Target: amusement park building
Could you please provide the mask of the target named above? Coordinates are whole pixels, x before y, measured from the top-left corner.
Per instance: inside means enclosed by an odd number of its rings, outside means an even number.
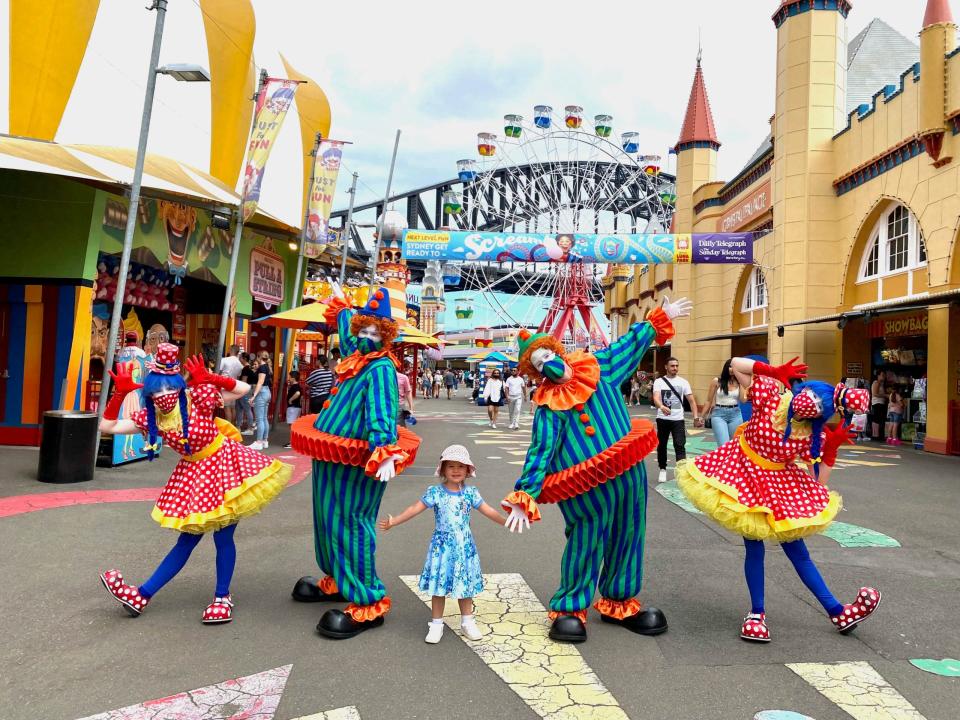
[[[640,318],[666,294],[694,298],[696,307],[689,322],[681,323],[672,346],[700,398],[730,355],[761,354],[778,363],[800,355],[817,379],[871,378],[881,370],[888,381],[916,391],[906,418],[927,451],[960,453],[960,190],[960,52],[949,0],[928,0],[916,45],[876,18],[848,44],[845,22],[852,6],[845,0],[784,0],[772,18],[777,35],[775,112],[770,120],[771,134],[735,177],[725,182],[715,176],[719,144],[699,61],[677,149],[675,232],[756,232],[753,267],[691,265],[615,268],[607,282],[606,307],[618,331]]]

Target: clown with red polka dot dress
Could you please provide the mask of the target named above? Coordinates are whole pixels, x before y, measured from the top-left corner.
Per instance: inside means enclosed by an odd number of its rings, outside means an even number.
[[[148,459],[152,460],[159,449],[159,440],[182,456],[156,502],[151,515],[161,526],[180,532],[176,544],[150,578],[139,586],[128,585],[119,570],[108,570],[99,576],[105,588],[132,616],[140,616],[155,594],[183,568],[204,533],[212,532],[217,551],[215,600],[206,608],[200,620],[206,624],[220,624],[232,621],[234,603],[229,589],[237,557],[233,537],[239,519],[258,513],[281,492],[290,479],[292,467],[242,445],[238,429],[214,416],[224,402],[246,396],[250,385],[227,377],[209,373],[199,355],[184,362],[190,377],[189,386],[181,374],[177,345],[161,343],[143,385],[133,382],[130,365],[120,364],[116,373],[110,372],[116,388],[103,414],[100,431],[112,434],[146,434]],[[118,420],[118,412],[127,394],[142,388],[145,407],[128,419]]]
[[[826,486],[840,446],[851,441],[849,427],[843,420],[831,429],[825,424],[837,412],[848,418],[867,409],[870,401],[869,392],[815,381],[791,384],[806,377],[806,365],[795,363],[797,358],[777,367],[745,358],[733,358],[731,368],[741,385],[749,388],[748,398],[753,407],[751,419],[740,427],[732,440],[695,460],[677,462],[676,475],[679,487],[695,506],[723,527],[743,536],[746,554],[744,569],[752,606],[741,626],[741,637],[748,641],[769,642],[771,638],[764,607],[764,540],[778,542],[808,589],[816,596],[837,632],[848,633],[875,611],[881,600],[880,590],[862,586],[852,604],[841,604],[830,591],[811,558],[802,538],[824,531],[842,508],[842,498]],[[807,471],[795,463],[798,459],[807,465]]]

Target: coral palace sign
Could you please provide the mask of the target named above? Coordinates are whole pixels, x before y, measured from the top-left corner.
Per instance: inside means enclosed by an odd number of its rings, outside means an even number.
[[[736,207],[730,210],[721,217],[719,224],[720,231],[726,233],[735,231],[752,222],[771,208],[771,187],[769,179],[744,200],[738,203]]]

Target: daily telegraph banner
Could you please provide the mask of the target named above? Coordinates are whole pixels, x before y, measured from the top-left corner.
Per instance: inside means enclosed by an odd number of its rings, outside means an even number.
[[[258,96],[256,107],[256,118],[249,143],[242,195],[243,217],[244,222],[248,221],[254,214],[259,203],[262,180],[267,160],[294,97],[299,81],[274,78],[269,78]]]
[[[319,146],[314,168],[313,184],[310,190],[309,199],[307,225],[304,236],[304,255],[309,258],[316,258],[322,253],[324,246],[331,241],[328,225],[340,167],[343,143],[335,141],[323,140]]]
[[[753,260],[753,233],[639,234],[599,234],[569,233],[553,234],[456,231],[406,230],[403,235],[402,250],[404,258],[416,260],[447,260],[456,261],[642,264],[654,263],[673,264],[705,263],[720,264],[750,264]]]

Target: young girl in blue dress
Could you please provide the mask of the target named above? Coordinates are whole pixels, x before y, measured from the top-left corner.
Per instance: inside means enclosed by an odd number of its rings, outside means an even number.
[[[471,511],[475,509],[496,523],[504,526],[506,519],[497,510],[484,502],[475,486],[466,484],[466,478],[475,476],[476,472],[466,448],[461,445],[451,445],[444,450],[435,474],[443,479],[443,484],[430,486],[419,500],[396,517],[389,515],[378,523],[379,528],[385,531],[405,522],[429,508],[434,510],[435,530],[431,538],[419,584],[419,589],[432,594],[432,618],[425,641],[434,645],[440,641],[444,629],[443,614],[447,596],[457,599],[461,613],[461,630],[470,641],[483,638],[475,622],[473,599],[484,587],[478,555],[469,524]]]

